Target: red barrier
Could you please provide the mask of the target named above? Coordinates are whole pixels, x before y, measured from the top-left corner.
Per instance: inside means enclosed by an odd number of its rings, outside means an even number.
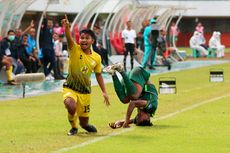
[[[119,55],[123,55],[124,53],[123,42],[121,36],[121,34],[120,34],[116,32],[113,34],[110,33],[109,35],[110,37],[110,41],[113,47],[117,53]]]

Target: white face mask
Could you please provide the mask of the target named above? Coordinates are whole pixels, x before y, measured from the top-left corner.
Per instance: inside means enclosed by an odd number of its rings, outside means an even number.
[[[7,37],[9,38],[8,39],[11,41],[13,41],[15,39],[15,35],[11,35]]]

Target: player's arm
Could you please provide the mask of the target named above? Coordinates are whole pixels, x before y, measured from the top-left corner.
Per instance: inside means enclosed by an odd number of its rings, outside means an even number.
[[[108,94],[107,94],[104,82],[103,78],[101,74],[102,73],[95,73],[96,79],[101,89],[104,99],[104,101],[107,106],[110,105]]]
[[[123,128],[128,128],[129,126],[130,119],[133,111],[135,107],[140,108],[141,107],[145,107],[147,105],[147,101],[145,100],[134,100],[130,102],[127,110],[125,121],[123,125]]]
[[[115,122],[109,123],[109,125],[112,129],[121,128],[123,125],[125,121],[125,119],[121,120],[119,120]],[[130,124],[134,123],[134,119],[130,119],[128,123],[129,124]]]
[[[31,28],[34,28],[34,22],[35,21],[31,20],[30,25],[21,33],[23,34],[27,33]]]
[[[70,29],[70,25],[69,21],[67,17],[67,15],[65,15],[65,19],[62,19],[62,25],[65,29],[65,34],[67,41],[68,48],[71,49],[74,45],[74,41],[72,37]]]

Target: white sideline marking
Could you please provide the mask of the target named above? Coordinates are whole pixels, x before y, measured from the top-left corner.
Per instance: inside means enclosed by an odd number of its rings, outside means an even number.
[[[59,150],[52,152],[55,153],[61,153],[82,147],[101,141],[114,136],[120,135],[120,134],[128,132],[133,130],[136,127],[131,127],[133,128],[128,128],[121,130],[122,131],[112,133],[106,136],[104,136],[87,141],[83,143],[79,144],[69,147],[63,148]],[[219,100],[226,97],[230,96],[230,94],[226,94],[228,95],[221,96],[206,100],[200,103],[195,104],[185,108],[168,114],[161,117],[159,117],[152,120],[154,121],[163,120],[174,116],[178,114],[182,113],[186,111],[191,110],[205,104],[213,102],[217,100]]]

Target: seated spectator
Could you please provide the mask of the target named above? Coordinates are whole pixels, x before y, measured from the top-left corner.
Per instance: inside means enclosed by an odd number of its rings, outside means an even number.
[[[192,37],[191,37],[189,42],[191,50],[192,49],[194,49],[199,52],[199,54],[206,57],[208,55],[208,51],[202,46],[201,47],[200,33],[196,31],[195,31]]]
[[[6,37],[1,41],[0,48],[3,55],[13,58],[12,59],[13,70],[14,74],[18,74],[24,72],[24,68],[23,64],[18,55],[18,49],[19,45],[17,41],[15,39],[15,32],[13,30],[9,30],[7,34],[7,37]]]
[[[7,84],[10,85],[16,85],[16,83],[12,78],[12,69],[13,71],[12,62],[12,58],[4,55],[4,52],[3,54],[1,49],[0,52],[0,69],[2,69],[2,67],[5,67],[6,74],[8,82],[7,80]]]
[[[169,60],[175,62],[184,60],[183,59],[179,54],[177,48],[173,47],[170,47],[167,42],[166,39],[166,31],[163,29],[161,29],[160,32],[160,34],[157,40],[158,44],[157,46],[158,52],[159,55]]]
[[[26,69],[26,73],[36,73],[38,68],[38,61],[32,54],[28,54],[26,48],[28,47],[28,43],[27,42],[28,36],[27,34],[23,34],[21,39],[21,43],[19,47],[19,58],[22,62],[24,66]]]
[[[214,49],[216,53],[216,56],[219,58],[224,57],[224,52],[225,46],[221,44],[220,37],[221,33],[219,32],[214,31],[212,36],[209,41],[209,47],[210,49]]]

